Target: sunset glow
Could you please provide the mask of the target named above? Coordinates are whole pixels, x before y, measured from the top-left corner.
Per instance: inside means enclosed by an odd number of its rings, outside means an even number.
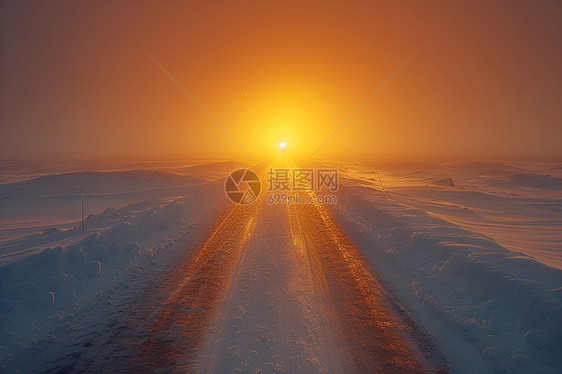
[[[279,137],[291,137],[291,150],[308,156],[409,56],[415,55],[411,62],[343,127],[341,131],[317,153],[317,157],[434,153],[459,155],[523,153],[549,155],[558,154],[562,117],[557,97],[561,81],[558,18],[545,2],[537,4],[531,14],[523,3],[511,4],[507,13],[502,2],[408,2],[408,12],[402,2],[225,2],[168,3],[167,7],[144,1],[132,7],[128,1],[112,3],[71,3],[58,7],[40,2],[31,7],[19,2],[5,2],[2,7],[4,16],[2,56],[11,56],[2,62],[2,88],[5,93],[0,113],[3,133],[2,157],[77,157],[92,158],[249,157],[211,118],[146,56],[153,54],[201,105],[251,154],[274,154]]]

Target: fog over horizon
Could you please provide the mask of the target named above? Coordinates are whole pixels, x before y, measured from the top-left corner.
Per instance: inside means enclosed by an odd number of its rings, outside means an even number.
[[[562,3],[552,1],[396,2],[255,2],[168,2],[130,1],[114,2],[0,2],[0,132],[0,159],[87,160],[109,160],[250,159],[242,148],[259,158],[276,154],[278,141],[286,141],[289,154],[307,158],[313,151],[318,159],[449,157],[453,159],[473,158],[560,159],[562,138]],[[179,86],[178,81],[238,143],[217,125]],[[178,82],[174,82],[152,58],[162,65]],[[339,132],[323,144],[344,123]]]

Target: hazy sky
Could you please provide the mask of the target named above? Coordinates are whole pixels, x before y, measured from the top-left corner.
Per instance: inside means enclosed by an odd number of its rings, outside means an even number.
[[[251,153],[262,154],[275,151],[276,143],[283,138],[294,153],[308,154],[319,146],[410,54],[415,56],[316,156],[367,156],[381,154],[437,153],[457,155],[535,155],[562,156],[562,1],[323,1],[193,1],[189,2],[105,1],[2,1],[0,12],[1,158],[105,158],[246,157],[237,145],[148,58],[149,52],[210,111],[215,118]]]

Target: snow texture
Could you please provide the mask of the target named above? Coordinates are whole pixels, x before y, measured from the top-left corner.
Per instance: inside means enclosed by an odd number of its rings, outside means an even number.
[[[483,372],[478,361],[482,360],[491,371],[499,373],[562,373],[562,272],[559,268],[560,252],[549,258],[539,256],[540,261],[532,256],[534,251],[527,249],[525,253],[508,249],[489,236],[461,227],[451,221],[459,220],[466,227],[479,228],[478,221],[483,219],[478,208],[468,214],[458,206],[450,207],[451,193],[464,194],[466,205],[481,197],[484,192],[477,192],[474,181],[471,188],[455,192],[452,184],[424,195],[419,191],[428,191],[427,183],[419,183],[417,188],[409,187],[415,196],[423,196],[416,201],[404,198],[404,181],[391,181],[384,192],[380,191],[378,180],[366,180],[366,173],[350,172],[348,167],[341,184],[338,203],[333,210],[335,216],[384,279],[387,288],[402,304],[407,313],[431,336],[438,340],[454,372]],[[539,189],[548,189],[553,195],[541,194],[541,201],[549,210],[560,211],[560,180],[549,176],[517,175],[509,177],[490,177],[491,171],[486,171],[487,186],[501,184],[502,189],[514,191],[515,197],[527,196]],[[504,196],[489,194],[487,199],[499,205],[487,204],[488,211],[504,212],[512,208]],[[536,221],[549,214],[535,209]],[[553,238],[553,244],[560,248],[560,230],[557,239]],[[429,204],[422,198],[430,194],[433,204]],[[545,224],[552,224],[554,220],[545,217]],[[425,175],[421,180],[432,180],[432,175]],[[555,223],[558,231],[561,227],[559,218]],[[446,205],[449,209],[444,212],[441,205]],[[474,168],[482,171],[482,165]],[[518,190],[523,187],[533,190]],[[538,247],[543,242],[536,241]]]

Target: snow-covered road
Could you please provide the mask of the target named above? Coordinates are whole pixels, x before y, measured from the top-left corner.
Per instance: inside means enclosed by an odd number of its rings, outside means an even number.
[[[178,273],[176,282],[168,280],[167,288],[170,295],[158,310],[149,338],[142,344],[132,369],[146,367],[181,371],[210,372],[373,372],[411,372],[434,371],[443,364],[428,341],[413,325],[383,290],[356,249],[331,217],[327,208],[321,205],[269,205],[263,196],[251,206],[234,206],[222,219],[197,252]]]

